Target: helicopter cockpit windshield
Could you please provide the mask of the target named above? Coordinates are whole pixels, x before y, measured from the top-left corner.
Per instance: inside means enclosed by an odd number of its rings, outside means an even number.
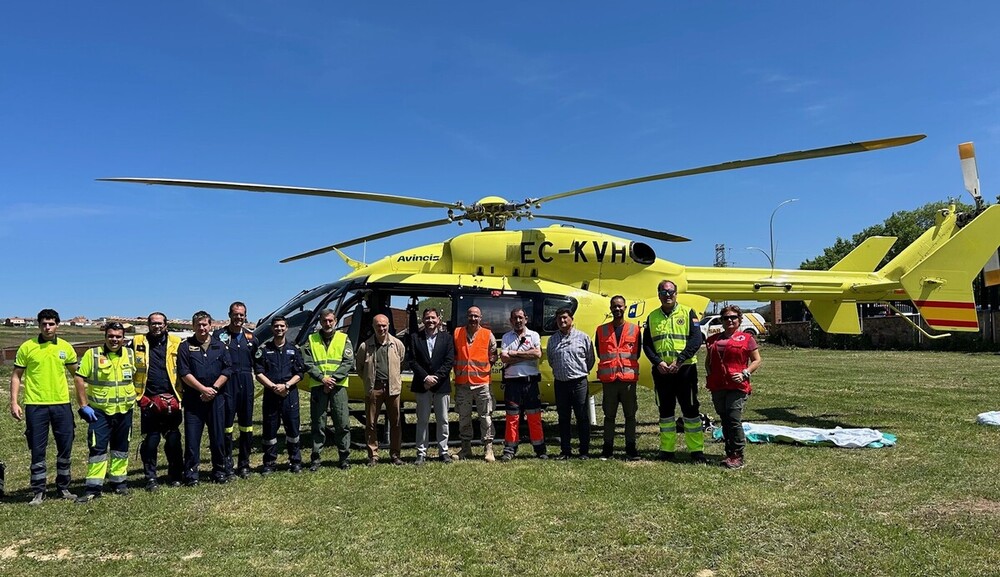
[[[272,338],[270,321],[275,315],[285,316],[288,327],[286,338],[300,345],[313,329],[318,321],[319,312],[325,309],[339,310],[345,295],[353,295],[356,290],[364,285],[364,279],[354,279],[347,281],[343,281],[321,285],[310,290],[304,291],[259,321],[254,335],[262,342]],[[343,324],[342,318],[338,324]]]

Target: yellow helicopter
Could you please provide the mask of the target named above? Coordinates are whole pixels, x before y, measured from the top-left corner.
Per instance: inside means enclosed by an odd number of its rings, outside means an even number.
[[[861,332],[856,303],[911,299],[932,329],[972,332],[979,329],[971,283],[1000,245],[1000,206],[986,206],[978,194],[978,180],[975,176],[976,209],[966,215],[947,208],[939,213],[936,224],[882,268],[875,270],[896,238],[871,237],[828,271],[701,267],[686,266],[659,259],[650,244],[565,225],[507,231],[506,223],[537,218],[601,228],[668,242],[689,240],[673,234],[595,220],[536,213],[544,203],[628,185],[692,175],[891,148],[920,141],[923,134],[847,144],[724,163],[612,182],[518,202],[491,195],[469,205],[378,193],[244,183],[154,178],[108,178],[99,180],[163,185],[306,195],[390,203],[447,211],[443,218],[375,233],[286,258],[283,263],[336,251],[353,271],[337,281],[302,292],[257,323],[257,337],[270,338],[269,317],[279,314],[288,318],[288,338],[301,345],[316,326],[321,309],[337,310],[339,329],[346,332],[356,346],[371,334],[371,319],[377,313],[389,314],[396,335],[419,330],[418,311],[429,305],[441,310],[450,330],[464,321],[466,309],[475,305],[483,311],[482,323],[499,337],[508,330],[509,311],[520,307],[528,313],[530,328],[540,333],[543,343],[556,331],[555,311],[566,306],[575,312],[575,326],[590,334],[610,319],[608,298],[619,293],[627,299],[627,318],[640,323],[659,303],[654,287],[663,279],[673,280],[680,290],[680,301],[702,312],[712,300],[764,301],[803,300],[823,330],[834,333],[857,334]],[[464,221],[477,222],[482,230],[394,254],[368,264],[349,258],[341,249],[403,233]],[[554,403],[551,372],[543,357],[543,402]],[[348,391],[352,400],[364,399],[360,378],[352,374]],[[649,362],[642,358],[640,383],[652,386]],[[499,363],[494,369],[493,390],[502,399]],[[963,152],[967,186],[972,178]],[[406,383],[402,400],[413,400]]]

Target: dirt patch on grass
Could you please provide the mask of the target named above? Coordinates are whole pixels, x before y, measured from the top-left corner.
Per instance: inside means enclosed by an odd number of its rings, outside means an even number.
[[[973,499],[951,501],[928,505],[918,510],[918,513],[926,517],[948,517],[967,514],[967,515],[980,516],[994,518],[1000,518],[1000,501],[993,500],[982,498],[971,498]]]

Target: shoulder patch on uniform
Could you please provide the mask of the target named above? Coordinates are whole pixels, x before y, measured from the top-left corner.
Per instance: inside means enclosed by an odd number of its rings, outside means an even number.
[[[259,348],[258,348],[255,353],[255,358],[261,358],[263,355],[263,350]]]
[[[64,351],[59,351],[58,356],[59,354],[59,358],[65,360],[67,357],[67,353]]]

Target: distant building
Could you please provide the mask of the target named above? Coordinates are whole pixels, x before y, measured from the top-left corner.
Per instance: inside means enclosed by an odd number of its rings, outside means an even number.
[[[27,326],[27,320],[23,318],[19,317],[11,317],[5,319],[3,325],[9,327],[15,327],[22,328]]]

